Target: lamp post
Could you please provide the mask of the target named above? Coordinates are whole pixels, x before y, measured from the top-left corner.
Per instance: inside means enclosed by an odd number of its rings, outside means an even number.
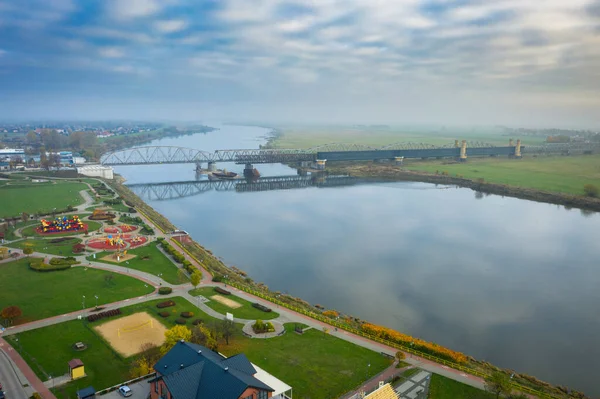
[[[96,308],[98,308],[98,297],[99,296],[95,295],[96,303]]]
[[[157,275],[159,279],[159,285],[163,286],[162,285],[162,280],[161,282],[162,277],[162,273],[160,273]]]
[[[82,298],[82,309],[85,309],[85,295],[83,295]]]

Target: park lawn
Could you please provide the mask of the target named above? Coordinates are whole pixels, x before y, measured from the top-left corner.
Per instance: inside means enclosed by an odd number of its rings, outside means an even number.
[[[73,255],[72,248],[75,244],[81,243],[81,239],[74,237],[64,237],[68,240],[56,243],[51,243],[52,239],[27,239],[11,243],[8,247],[23,249],[30,246],[34,252],[47,253],[47,254],[67,256]]]
[[[21,238],[15,234],[15,231],[21,228],[28,226],[33,226],[38,227],[39,223],[40,222],[29,220],[25,222],[20,221],[16,223],[16,227],[10,226],[5,232],[5,239],[11,241],[17,239]]]
[[[224,315],[229,312],[233,314],[236,318],[251,320],[255,320],[259,319],[264,320],[276,319],[280,315],[274,311],[270,312],[264,312],[256,308],[252,307],[252,303],[234,295],[223,296],[242,305],[241,308],[233,309],[215,300],[211,300],[205,304],[212,309]],[[191,295],[196,296],[201,295],[209,299],[214,295],[221,295],[214,290],[214,287],[203,287],[188,291]]]
[[[84,202],[83,198],[79,195],[79,191],[85,190],[87,187],[84,183],[64,182],[38,185],[37,183],[17,185],[7,185],[0,187],[0,201],[2,204],[2,208],[1,212],[3,216],[15,216],[19,215],[23,212],[29,213],[50,212],[55,208],[64,209],[69,205],[76,206]]]
[[[192,312],[195,316],[185,320],[188,328],[193,328],[192,322],[196,319],[200,319],[204,322],[211,320],[217,320],[203,312],[187,300],[181,297],[170,297],[166,298],[161,296],[157,299],[121,308],[121,315],[109,318],[94,324],[94,326],[139,312],[146,312],[154,317],[162,323],[166,328],[170,328],[176,325],[175,320],[181,318],[180,314],[183,312]],[[157,308],[156,304],[170,300],[175,301],[175,306],[164,308]],[[170,312],[170,316],[166,317],[162,317],[158,313],[164,311]],[[240,336],[241,334],[241,325],[240,327]]]
[[[86,260],[118,265],[120,266],[142,271],[155,275],[162,274],[161,278],[171,284],[182,284],[189,281],[187,275],[181,275],[186,278],[181,278],[179,272],[179,268],[157,248],[158,242],[153,242],[135,249],[128,250],[127,253],[137,255],[136,257],[127,261],[129,263],[121,262],[110,262],[100,259],[103,257],[112,253],[104,251],[97,253],[95,260],[92,255],[87,257]],[[150,257],[147,260],[141,259],[146,256]]]
[[[59,377],[68,372],[68,361],[74,358],[80,358],[84,364],[86,377],[54,389],[55,394],[60,398],[66,399],[75,397],[76,390],[92,385],[97,390],[106,388],[127,380],[130,364],[133,358],[124,359],[114,352],[110,346],[92,330],[87,321],[73,320],[50,326],[24,332],[7,337],[8,341],[23,357],[39,378],[43,381],[48,380],[48,375]],[[72,349],[72,345],[77,342],[83,342],[89,347],[83,351],[76,351]]]
[[[129,206],[124,205],[123,203],[118,203],[120,204],[111,205],[107,205],[115,211],[117,212],[130,213],[129,210]]]
[[[21,308],[23,315],[17,322],[22,323],[46,318],[74,311],[82,308],[85,295],[85,307],[92,307],[96,304],[95,295],[99,296],[98,305],[114,302],[151,293],[155,289],[132,277],[100,270],[82,267],[74,267],[68,270],[49,272],[37,272],[29,269],[29,263],[32,258],[25,258],[12,262],[3,264],[0,269],[0,309],[13,304]],[[105,279],[109,275],[113,276],[112,285],[108,286]]]
[[[504,158],[469,158],[466,163],[443,164],[448,161],[428,161],[406,162],[405,168],[411,170],[418,170],[433,173],[447,171],[450,176],[458,175],[470,179],[477,179],[481,178],[488,182],[579,195],[583,195],[583,185],[588,184],[593,184],[600,187],[600,155],[584,155],[580,156],[525,157],[519,160]]]
[[[437,374],[433,374],[431,380],[428,399],[491,399],[495,397],[493,394],[448,378]]]
[[[39,222],[23,229],[21,233],[22,235],[32,237],[30,236],[43,237],[56,237],[76,235],[85,235],[84,230],[66,232],[62,233],[43,234],[37,233],[36,228],[40,225]],[[81,219],[83,223],[88,225],[88,232],[92,232],[98,230],[102,226],[101,222],[87,220],[83,220],[86,215],[80,215],[80,219]],[[51,220],[53,218],[48,215],[47,220]],[[77,212],[73,212],[73,216],[77,214]],[[67,216],[71,217],[72,215]]]

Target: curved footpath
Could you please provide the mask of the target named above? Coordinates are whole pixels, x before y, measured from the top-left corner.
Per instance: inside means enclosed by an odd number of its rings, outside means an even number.
[[[86,260],[84,256],[75,257],[82,262],[78,267],[88,267],[105,270],[133,277],[153,286],[154,292],[146,295],[102,305],[104,309],[108,310],[130,305],[142,303],[160,298],[183,297],[200,310],[216,318],[225,317],[188,293],[193,288],[190,283],[179,285],[170,284],[156,276],[145,272],[121,266]],[[298,322],[323,331],[327,329],[331,335],[363,347],[392,356],[398,351],[397,349],[342,330],[338,330],[327,324],[291,310],[272,303],[229,285],[228,289],[234,292],[236,296],[251,302],[258,302],[279,312],[279,317],[270,321],[281,324]],[[484,381],[480,378],[413,355],[407,354],[405,362],[431,372],[435,373],[480,389],[484,389]],[[54,395],[44,385],[15,350],[4,340],[0,338],[0,349],[9,356],[34,389],[45,399],[55,399]],[[80,317],[86,317],[93,308],[88,308],[7,328],[2,335],[11,335],[26,331],[60,323]],[[228,286],[224,283],[218,283],[212,282],[212,277],[204,267],[186,253],[180,252],[198,269],[203,273],[203,279],[199,286]],[[383,372],[367,381],[360,389],[366,389],[380,380],[387,378],[392,375],[392,368],[388,368]],[[146,224],[154,228],[156,232],[155,237],[162,237],[176,248],[173,238],[162,233],[154,223],[143,215],[139,214]],[[173,293],[167,295],[159,295],[157,289],[161,286],[173,288]],[[247,324],[253,320],[234,318],[235,323]],[[52,255],[35,252],[32,256],[45,257]],[[83,195],[86,204],[90,201]]]

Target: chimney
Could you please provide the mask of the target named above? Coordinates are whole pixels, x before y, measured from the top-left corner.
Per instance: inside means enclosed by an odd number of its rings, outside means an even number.
[[[185,342],[183,338],[182,340],[181,338],[180,343],[184,343]]]
[[[226,368],[225,366],[224,371],[227,372],[229,368],[227,366]]]
[[[197,353],[200,355],[202,353],[201,349],[200,351],[199,349]]]
[[[184,368],[184,364],[180,364],[180,369]]]

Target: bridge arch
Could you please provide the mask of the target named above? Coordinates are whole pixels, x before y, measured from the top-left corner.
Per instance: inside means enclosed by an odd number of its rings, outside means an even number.
[[[211,161],[213,157],[211,153],[199,150],[181,147],[171,146],[144,146],[115,151],[103,154],[99,162],[104,165],[112,165],[116,166],[121,165],[162,164],[184,163],[207,162]]]

